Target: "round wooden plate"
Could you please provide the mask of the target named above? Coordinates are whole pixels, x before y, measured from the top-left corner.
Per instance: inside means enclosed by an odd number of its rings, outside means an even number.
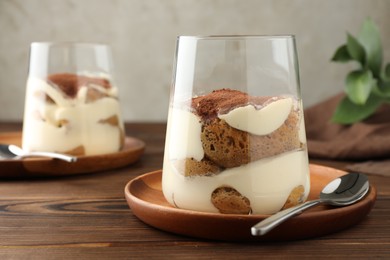
[[[69,163],[64,161],[48,158],[28,158],[21,160],[0,160],[0,178],[15,178],[38,177],[58,176],[82,174],[95,172],[118,168],[135,162],[140,158],[144,151],[145,147],[145,143],[138,139],[130,137],[126,137],[124,147],[121,151],[114,153],[90,156],[79,156],[77,161],[73,163]],[[0,143],[9,144],[21,145],[21,132],[12,132],[10,133],[4,133],[0,134]]]
[[[361,201],[346,207],[334,207],[321,205],[306,211],[301,214],[290,219],[263,236],[252,236],[250,230],[251,226],[268,216],[264,215],[234,215],[199,212],[172,207],[165,199],[162,192],[161,184],[162,170],[142,175],[130,181],[125,188],[125,198],[134,215],[147,224],[162,230],[178,234],[199,238],[230,241],[282,241],[302,239],[320,236],[336,232],[359,223],[371,211],[376,199],[376,189],[371,186],[369,192]],[[310,200],[317,198],[323,187],[330,181],[347,173],[346,172],[327,167],[316,165],[310,165],[311,185]]]

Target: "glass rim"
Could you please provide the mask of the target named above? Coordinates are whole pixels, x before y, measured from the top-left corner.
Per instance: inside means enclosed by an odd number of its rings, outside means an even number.
[[[293,34],[289,34],[261,35],[251,35],[246,35],[196,35],[192,36],[188,35],[181,35],[177,36],[178,40],[182,38],[197,40],[232,40],[257,39],[265,39],[263,40],[270,39],[268,40],[277,39],[295,39],[295,35]]]
[[[72,41],[57,41],[59,42],[53,41],[39,41],[35,42],[31,42],[30,46],[48,46],[46,47],[62,46],[73,47],[71,46],[77,47],[75,46],[86,47],[109,47],[109,45],[105,43],[94,42],[90,42]]]

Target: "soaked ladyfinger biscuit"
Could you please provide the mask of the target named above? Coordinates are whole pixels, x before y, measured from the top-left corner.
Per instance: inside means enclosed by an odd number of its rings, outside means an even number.
[[[251,213],[252,209],[251,208],[249,199],[242,195],[235,189],[233,187],[225,186],[221,186],[214,190],[211,196],[211,201],[214,206],[218,209],[220,213],[229,214],[247,214]]]
[[[99,90],[92,88],[88,88],[87,94],[86,97],[86,103],[92,103],[98,100],[103,98],[104,97],[108,97],[108,95],[99,91]]]
[[[63,152],[62,153],[70,155],[79,156],[81,156],[85,155],[85,147],[82,145],[75,147],[74,149]]]
[[[297,205],[302,203],[303,201],[304,193],[304,189],[303,185],[298,185],[300,186],[296,186],[291,192],[284,205],[283,205],[282,209],[286,209]]]
[[[236,129],[230,126],[223,120],[217,118],[203,125],[201,135],[201,140],[206,157],[222,167],[229,168],[236,167],[261,159],[297,149],[301,148],[301,143],[299,137],[298,127],[299,117],[298,112],[292,110],[285,122],[279,128],[267,135],[256,135]]]
[[[120,132],[119,139],[120,148],[118,149],[120,150],[124,147],[125,139],[125,135],[124,131],[120,126],[120,121],[117,115],[114,115],[105,119],[99,120],[99,123],[104,124],[108,124],[114,127],[118,127],[118,131]]]
[[[196,176],[210,176],[216,174],[217,174],[221,171],[220,167],[219,167],[212,162],[206,159],[202,159],[201,161],[197,161],[196,159],[192,158],[185,158],[187,159],[179,160],[174,161],[174,165],[178,171],[178,172],[183,173],[185,174],[183,175],[187,177]]]

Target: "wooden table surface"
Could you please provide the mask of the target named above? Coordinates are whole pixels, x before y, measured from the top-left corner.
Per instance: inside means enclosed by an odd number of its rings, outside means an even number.
[[[146,152],[137,163],[121,169],[91,174],[56,178],[21,180],[0,180],[0,259],[143,259],[147,258],[158,259],[224,259],[241,258],[245,259],[278,258],[331,258],[342,259],[351,258],[362,259],[385,258],[390,259],[390,178],[379,176],[369,175],[370,183],[376,187],[378,194],[377,200],[371,213],[359,224],[343,231],[325,236],[301,241],[270,243],[236,243],[204,240],[176,235],[161,231],[146,225],[133,215],[124,198],[124,188],[127,182],[139,175],[162,168],[162,163],[165,133],[165,124],[155,123],[126,123],[126,134],[146,141]],[[0,124],[0,132],[21,131],[21,123],[4,123]],[[340,162],[314,161],[318,163],[343,169],[344,164]]]

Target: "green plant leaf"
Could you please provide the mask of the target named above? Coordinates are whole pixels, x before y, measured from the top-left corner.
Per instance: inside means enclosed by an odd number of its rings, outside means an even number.
[[[346,125],[352,124],[367,118],[374,113],[379,106],[383,103],[382,99],[374,95],[370,95],[365,105],[358,105],[350,101],[349,97],[345,97],[338,105],[333,115],[332,120],[333,122]]]
[[[387,77],[390,81],[390,63],[388,63],[385,68],[384,73],[386,78]]]
[[[382,48],[379,30],[375,24],[372,20],[368,18],[364,22],[361,30],[357,38],[358,40],[364,48],[366,53],[366,57],[367,67],[371,69],[375,77],[380,75],[382,60]]]
[[[349,53],[346,45],[343,45],[339,47],[334,54],[331,60],[335,62],[347,62],[353,60],[353,59]]]
[[[360,70],[356,70],[349,73],[346,78],[345,88],[346,96],[339,104],[333,116],[333,121],[342,124],[351,124],[362,120],[373,114],[380,105],[385,102],[390,103],[390,62],[382,71],[383,53],[379,30],[372,20],[369,18],[364,22],[360,31],[357,37],[347,34],[347,42],[338,48],[332,58],[332,61],[343,62],[354,60],[358,61],[362,66]]]
[[[359,105],[364,105],[370,95],[372,89],[376,83],[376,81],[373,77],[372,72],[368,70],[356,70],[358,71],[353,71],[347,75],[346,82],[346,91],[347,95],[352,102]]]
[[[348,33],[347,38],[347,48],[348,52],[353,59],[361,63],[362,65],[363,68],[365,63],[365,58],[366,54],[364,48],[358,41],[356,38]]]
[[[390,98],[390,82],[386,82],[386,81],[381,80],[373,87],[372,92],[379,97],[383,98],[387,100],[389,100]]]

